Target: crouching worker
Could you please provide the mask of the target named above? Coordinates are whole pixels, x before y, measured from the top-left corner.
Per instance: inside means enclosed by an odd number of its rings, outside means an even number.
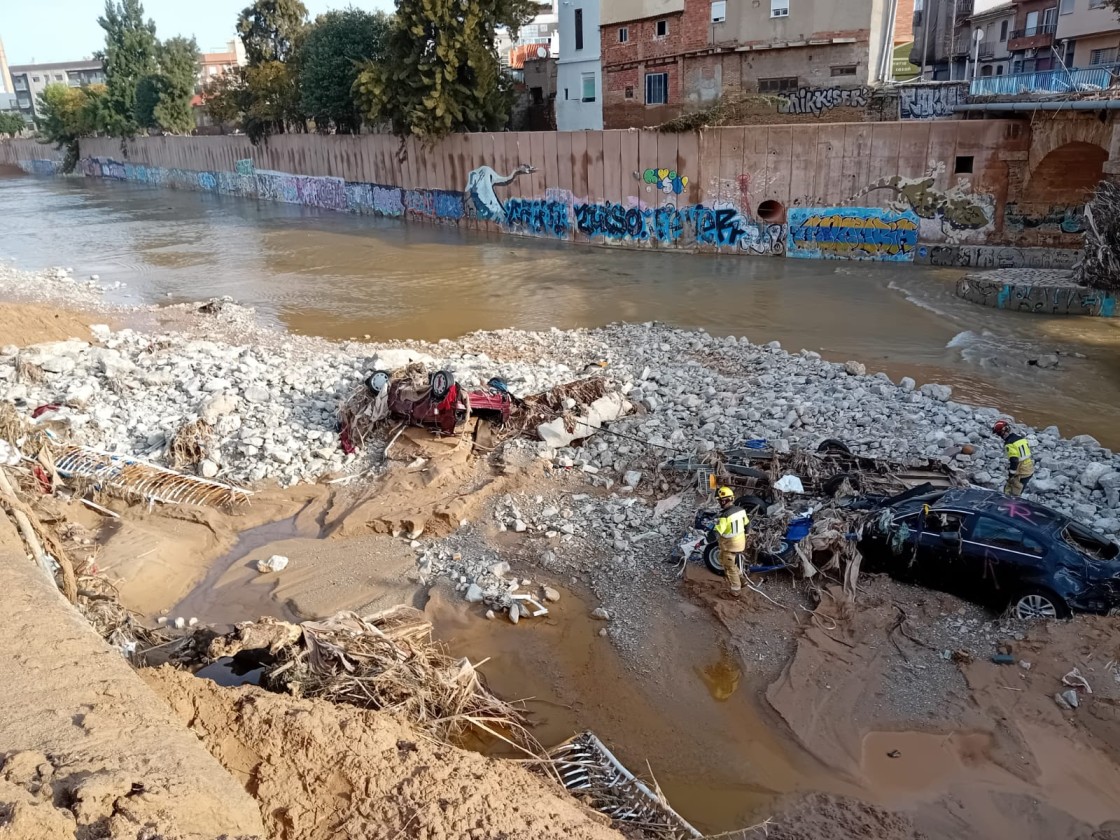
[[[1008,496],[1020,497],[1034,474],[1034,462],[1029,444],[1025,436],[1017,433],[1012,428],[1006,421],[1000,420],[993,426],[993,432],[1004,441],[1007,456],[1009,460],[1009,476],[1004,491]]]
[[[746,551],[746,535],[749,519],[744,509],[735,504],[734,491],[730,488],[725,486],[719,488],[716,494],[720,512],[713,529],[719,544],[719,558],[726,575],[732,597],[738,597],[743,586],[736,557]]]

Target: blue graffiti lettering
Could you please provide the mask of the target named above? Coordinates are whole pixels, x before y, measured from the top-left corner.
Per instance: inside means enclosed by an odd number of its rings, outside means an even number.
[[[506,204],[507,226],[512,229],[520,228],[537,235],[550,235],[566,239],[570,229],[568,206],[562,202],[545,200],[533,200],[510,198]]]

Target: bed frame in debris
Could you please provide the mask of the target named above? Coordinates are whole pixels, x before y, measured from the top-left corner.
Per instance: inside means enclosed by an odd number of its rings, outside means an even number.
[[[656,785],[652,787],[632,774],[592,732],[584,732],[550,750],[549,755],[565,787],[592,807],[618,821],[643,830],[646,835],[667,840],[683,840],[703,837],[701,833],[670,807],[666,799]]]

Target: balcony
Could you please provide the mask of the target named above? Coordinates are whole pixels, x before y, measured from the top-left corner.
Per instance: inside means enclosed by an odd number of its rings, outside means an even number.
[[[981,42],[978,52],[978,57],[980,60],[993,59],[995,52],[995,44],[989,43],[986,44]]]
[[[1028,49],[1047,48],[1052,45],[1057,26],[1056,22],[1018,30],[1013,30],[1010,34],[1007,45],[1008,50],[1012,52]]]
[[[1037,94],[1088,93],[1108,89],[1117,79],[1114,68],[1101,67],[1096,68],[1065,70],[1053,70],[973,79],[970,90],[970,96],[1015,96]]]

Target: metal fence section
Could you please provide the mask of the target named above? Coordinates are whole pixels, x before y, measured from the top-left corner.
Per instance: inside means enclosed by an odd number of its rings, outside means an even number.
[[[1083,69],[1062,69],[973,79],[969,93],[973,96],[1010,96],[1037,93],[1066,93],[1089,92],[1107,89],[1118,80],[1113,67],[1098,67]]]

